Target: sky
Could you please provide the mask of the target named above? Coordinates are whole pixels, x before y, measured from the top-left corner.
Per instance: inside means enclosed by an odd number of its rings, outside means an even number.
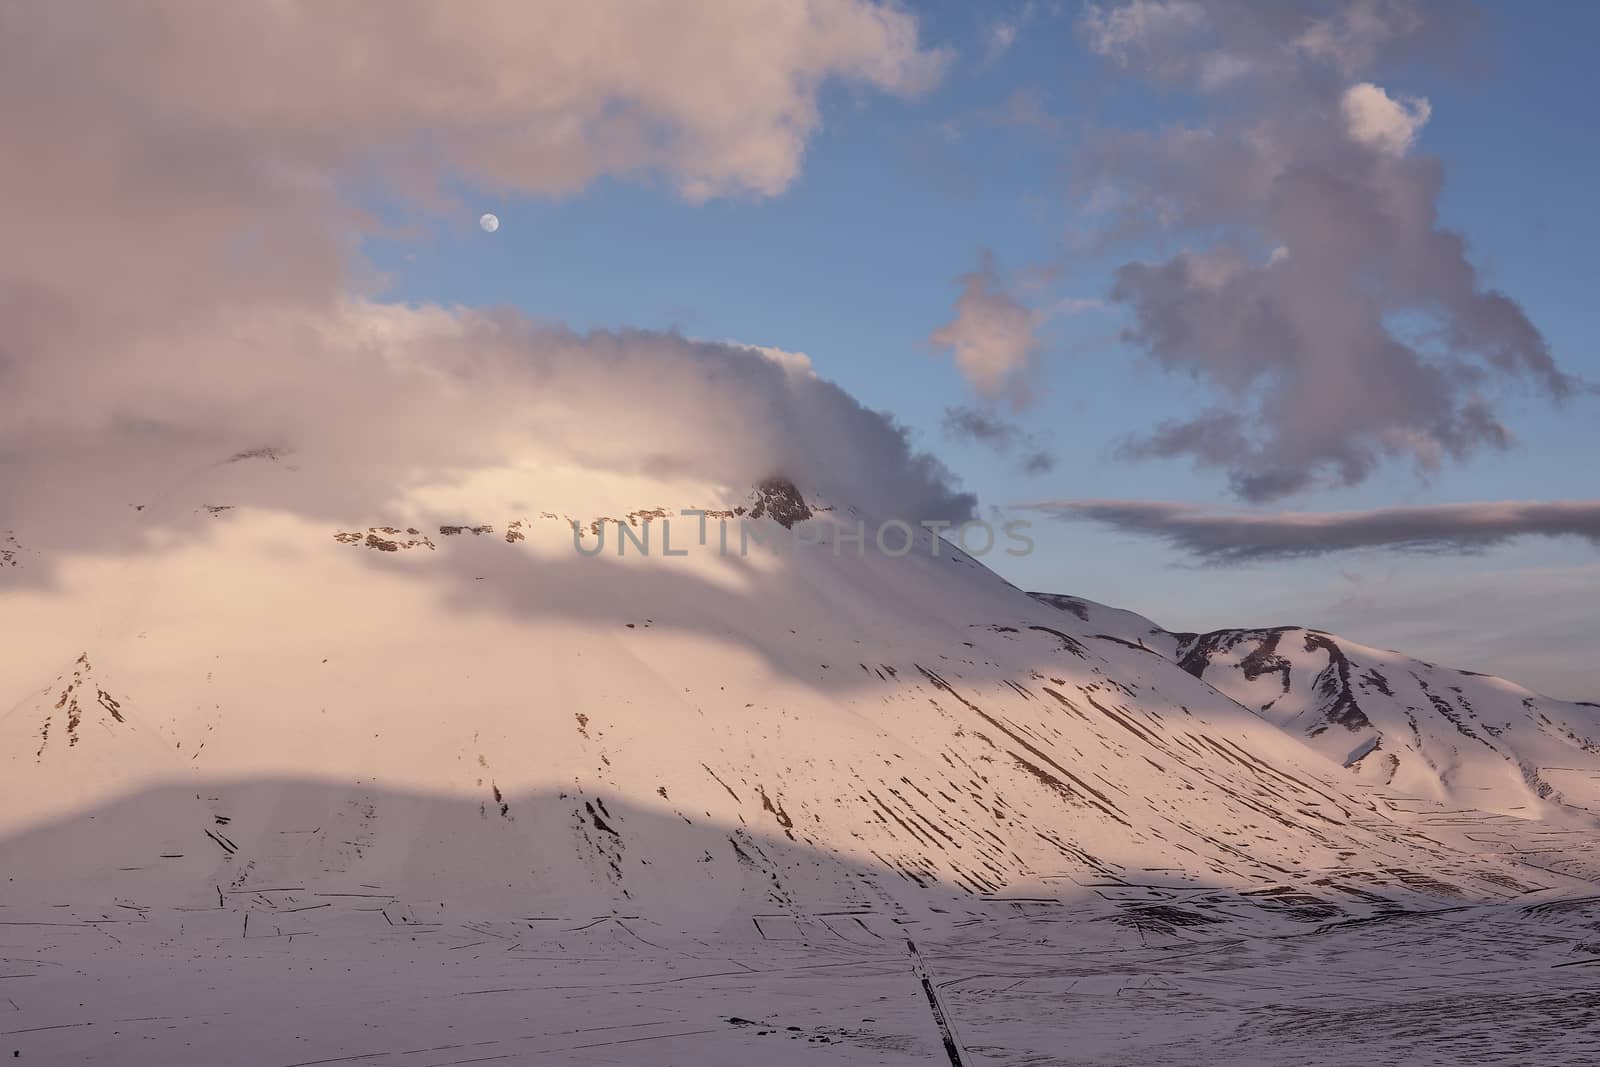
[[[518,404],[582,403],[661,423],[656,437],[694,437],[665,460],[737,480],[778,464],[915,520],[1001,513],[1035,523],[1036,551],[990,562],[1015,584],[1130,607],[1175,630],[1294,623],[1512,678],[1556,696],[1599,700],[1600,490],[1600,358],[1589,330],[1600,267],[1600,138],[1593,133],[1585,45],[1600,28],[1593,8],[1368,0],[1258,4],[1200,0],[742,3],[483,6],[449,22],[428,6],[401,4],[377,24],[356,5],[196,6],[173,0],[142,9],[87,6],[12,12],[0,85],[37,105],[0,131],[0,218],[14,238],[0,263],[0,363],[13,407],[0,453],[14,461],[0,504],[40,492],[47,473],[93,446],[125,455],[130,428],[166,449],[234,427],[334,441],[352,433],[338,413],[359,410],[367,440],[383,439],[386,402],[454,404],[425,444],[453,462],[481,459],[450,427],[519,425]],[[658,412],[662,388],[694,405],[747,397],[781,417],[704,439]],[[67,430],[29,418],[41,396],[97,371]],[[289,329],[317,344],[263,370],[250,351]],[[805,355],[809,372],[740,363],[740,345]],[[377,373],[388,387],[356,400],[348,390]],[[471,374],[478,391],[439,399]]]

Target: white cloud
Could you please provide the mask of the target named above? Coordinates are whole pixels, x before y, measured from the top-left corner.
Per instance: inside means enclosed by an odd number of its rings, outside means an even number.
[[[814,366],[809,356],[804,353],[790,351],[770,346],[754,345],[730,341],[725,342],[758,354],[791,372],[815,378]]]
[[[280,449],[303,464],[294,511],[378,514],[388,502],[467,479],[477,470],[511,465],[558,466],[612,475],[696,480],[740,493],[769,475],[782,474],[825,496],[886,514],[965,518],[974,505],[936,460],[911,448],[906,430],[816,375],[794,354],[641,331],[578,333],[529,321],[511,312],[353,302],[328,308],[260,307],[228,329],[204,319],[133,338],[98,338],[88,360],[29,362],[14,381],[0,427],[0,514],[68,516],[53,549],[98,543],[95,514],[127,508],[126,485],[150,485],[152,471],[202,471],[228,456],[264,446]]]
[[[1392,98],[1381,87],[1365,81],[1349,87],[1341,99],[1341,110],[1350,138],[1390,156],[1403,156],[1411,146],[1417,133],[1430,117],[1431,107],[1428,100],[1414,97]]]

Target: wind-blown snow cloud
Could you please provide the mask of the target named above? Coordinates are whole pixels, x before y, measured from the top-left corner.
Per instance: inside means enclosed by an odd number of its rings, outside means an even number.
[[[1185,458],[1226,473],[1236,495],[1263,502],[1319,485],[1357,485],[1387,458],[1408,458],[1425,474],[1513,440],[1496,411],[1496,389],[1517,385],[1559,403],[1580,385],[1559,368],[1540,332],[1512,298],[1486,284],[1466,255],[1465,241],[1438,221],[1439,163],[1413,153],[1432,108],[1427,100],[1393,93],[1369,78],[1391,62],[1449,45],[1472,12],[1464,5],[1423,5],[1404,0],[1248,5],[1209,0],[1134,0],[1089,10],[1083,28],[1091,47],[1120,68],[1199,93],[1215,114],[1206,124],[1105,136],[1094,149],[1093,201],[1111,207],[1110,236],[1176,239],[1190,246],[1163,259],[1121,266],[1111,296],[1132,314],[1126,337],[1163,368],[1192,375],[1215,397],[1213,408],[1128,441],[1124,456]]]
[[[0,94],[25,103],[0,124],[0,474],[0,510],[87,507],[131,470],[188,466],[263,444],[365,461],[399,494],[409,479],[448,477],[533,450],[603,470],[687,472],[735,487],[778,470],[869,506],[915,515],[967,515],[973,504],[934,460],[909,449],[905,430],[793,361],[659,333],[573,333],[507,313],[384,304],[359,257],[359,240],[386,227],[357,207],[352,193],[386,196],[412,219],[431,220],[458,209],[447,190],[462,183],[508,195],[560,197],[603,175],[664,182],[682,198],[779,195],[795,177],[827,83],[912,95],[934,84],[946,57],[919,45],[914,17],[874,0],[717,0],[687,5],[641,5],[622,0],[452,6],[406,0],[377,7],[345,0],[235,4],[158,0],[127,4],[8,5],[0,15]]]
[[[1139,501],[1070,500],[1032,503],[1020,507],[1064,518],[1097,522],[1125,532],[1158,538],[1191,555],[1211,562],[1236,563],[1317,556],[1356,549],[1380,548],[1429,553],[1475,553],[1521,536],[1582,537],[1600,547],[1600,500],[1537,503],[1509,501],[1391,508],[1329,513],[1275,513],[1230,512],[1166,502]]]
[[[1008,291],[991,254],[984,252],[978,269],[961,277],[962,291],[956,302],[956,317],[930,335],[932,344],[952,350],[956,365],[973,390],[987,401],[1007,401],[1017,409],[1028,405],[1033,399],[1033,380],[1039,349],[1039,316]]]

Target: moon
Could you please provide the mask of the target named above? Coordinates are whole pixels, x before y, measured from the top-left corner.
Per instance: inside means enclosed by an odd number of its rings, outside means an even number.
[[[497,216],[492,213],[486,213],[481,215],[478,221],[479,225],[485,232],[492,233],[499,229],[500,222]]]

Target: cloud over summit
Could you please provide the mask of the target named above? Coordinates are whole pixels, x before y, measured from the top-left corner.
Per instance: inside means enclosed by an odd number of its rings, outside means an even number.
[[[233,4],[156,0],[141,4],[14,4],[0,11],[0,93],[25,103],[0,125],[0,511],[64,498],[47,487],[149,463],[186,464],[264,443],[366,460],[394,485],[530,450],[611,471],[680,471],[737,487],[780,468],[870,506],[964,518],[973,504],[936,461],[909,448],[905,430],[804,369],[735,347],[642,332],[576,334],[506,312],[387,304],[360,258],[360,241],[385,229],[352,195],[378,189],[419,221],[461,210],[451,190],[463,184],[510,196],[561,197],[604,175],[661,182],[682,199],[779,195],[794,181],[827,84],[914,95],[938,79],[946,57],[919,44],[916,19],[897,7],[865,0],[718,0],[681,6],[618,1],[473,5],[470,11],[410,0],[378,6],[342,1]]]

